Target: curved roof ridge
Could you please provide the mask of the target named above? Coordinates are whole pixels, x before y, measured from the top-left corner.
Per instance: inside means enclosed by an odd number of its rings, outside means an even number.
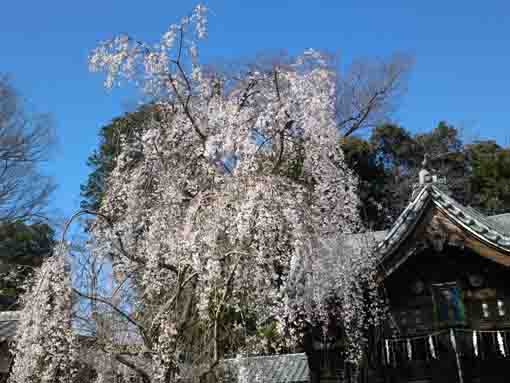
[[[384,239],[376,246],[376,252],[380,252],[384,259],[384,255],[391,252],[406,236],[415,225],[422,214],[427,204],[431,197],[431,185],[426,185],[417,193],[397,219],[390,229],[388,231]]]
[[[495,222],[491,221],[488,217],[484,215],[472,208],[463,206],[452,198],[433,186],[431,188],[434,204],[447,213],[450,218],[481,240],[491,245],[510,253],[510,234],[508,233]]]
[[[397,219],[382,241],[377,245],[376,250],[380,259],[380,265],[391,256],[414,229],[422,216],[431,204],[442,212],[458,227],[486,245],[496,249],[506,255],[510,256],[510,214],[491,217],[487,217],[473,208],[464,206],[455,200],[442,190],[433,184],[428,184],[422,186],[413,197],[407,206]],[[501,222],[508,224],[508,229]]]

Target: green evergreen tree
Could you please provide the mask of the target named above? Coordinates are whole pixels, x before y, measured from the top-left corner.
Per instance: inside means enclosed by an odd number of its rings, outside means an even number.
[[[500,146],[494,141],[487,141],[479,141],[466,147],[466,151],[469,158],[469,163],[471,171],[470,179],[471,191],[473,196],[470,204],[488,215],[510,212],[510,148],[504,148]]]
[[[397,124],[384,124],[375,128],[367,139],[356,137],[343,138],[342,144],[348,163],[359,176],[362,205],[362,216],[367,226],[374,229],[385,229],[391,225],[407,204],[412,193],[413,185],[417,180],[425,153],[430,155],[433,168],[438,176],[446,179],[448,189],[458,202],[474,208],[487,215],[491,215],[510,212],[510,148],[503,148],[493,141],[479,141],[473,144],[464,143],[458,130],[442,120],[435,128],[428,132],[413,134]]]
[[[42,223],[28,224],[20,222],[9,222],[0,224],[0,305],[3,310],[16,308],[17,299],[24,290],[24,282],[33,275],[34,270],[39,267],[46,258],[52,255],[52,251],[55,242],[54,235],[54,231],[49,225]]]
[[[87,160],[87,164],[91,170],[88,176],[86,183],[81,185],[81,208],[96,211],[100,205],[105,191],[106,183],[108,176],[115,166],[117,156],[120,152],[120,144],[119,140],[121,133],[125,133],[122,138],[133,137],[140,132],[144,122],[148,120],[148,115],[155,110],[153,104],[147,104],[135,111],[127,113],[120,117],[113,119],[111,123],[101,128],[99,132],[99,149],[95,150]]]

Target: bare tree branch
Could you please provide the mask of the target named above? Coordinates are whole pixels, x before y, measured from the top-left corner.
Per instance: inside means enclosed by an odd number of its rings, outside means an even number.
[[[386,60],[360,60],[353,62],[344,75],[340,72],[337,87],[337,116],[339,129],[345,137],[363,129],[373,127],[390,118],[400,98],[406,90],[407,78],[413,63],[412,57],[404,55],[395,55]]]
[[[8,78],[0,74],[0,161],[1,165],[0,178],[0,220],[4,221],[13,220],[29,220],[36,216],[43,215],[50,194],[54,189],[53,181],[48,177],[42,174],[39,166],[47,160],[54,143],[53,125],[50,116],[31,113],[24,110],[22,101],[12,86]]]

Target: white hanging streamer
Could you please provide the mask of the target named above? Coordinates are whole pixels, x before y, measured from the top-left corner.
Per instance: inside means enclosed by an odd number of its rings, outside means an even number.
[[[462,368],[459,355],[457,348],[457,345],[454,331],[451,327],[450,332],[450,338],[453,349],[455,353],[457,365],[459,381],[459,383],[464,383],[463,377]]]
[[[503,356],[506,357],[506,353],[503,336],[502,335],[500,331],[497,331],[497,340],[499,348],[500,351]]]
[[[430,352],[433,359],[437,359],[437,355],[436,354],[434,345],[432,336],[430,335],[429,334],[428,341],[430,349]]]
[[[389,341],[387,338],[385,341],[386,358],[387,365],[390,365],[391,362],[390,357],[390,350]]]
[[[486,331],[462,329],[459,329],[455,331],[472,332],[472,340],[473,352],[475,357],[480,357],[480,345],[483,340],[481,337],[481,333],[490,333],[492,336],[499,352],[502,356],[506,358],[510,356],[510,350],[506,343],[505,334],[510,332],[498,330]],[[431,359],[438,359],[433,337],[439,333],[434,333],[420,337],[395,339],[391,342],[396,342],[397,353],[400,348],[398,346],[402,345],[406,349],[400,349],[407,354],[408,360],[413,360],[413,356],[412,341],[418,339],[424,339],[428,338],[428,343]],[[457,360],[458,373],[460,382],[463,382],[462,370],[460,362],[460,354],[454,329],[449,329],[449,335],[450,341]],[[389,365],[393,362],[391,354],[391,344],[389,339],[385,339],[385,362]]]
[[[475,330],[474,329],[472,338],[474,353],[477,358],[479,355],[478,342],[477,331]]]

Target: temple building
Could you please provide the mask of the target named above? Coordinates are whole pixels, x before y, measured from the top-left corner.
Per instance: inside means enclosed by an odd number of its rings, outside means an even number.
[[[424,160],[424,165],[407,207],[389,230],[370,233],[371,239],[378,243],[376,249],[379,260],[378,276],[381,289],[389,305],[388,319],[375,337],[367,359],[367,366],[359,380],[370,383],[483,383],[510,382],[510,214],[487,217],[471,208],[459,204],[447,190],[444,180],[437,179]],[[336,357],[340,350],[326,350],[320,345],[307,353],[259,358],[246,358],[248,377],[255,379],[264,375],[268,380],[258,380],[265,382],[342,382],[345,378],[344,364]],[[308,359],[307,365],[303,363],[305,354]]]
[[[389,303],[390,316],[376,354],[380,357],[375,366],[377,380],[384,382],[510,382],[510,214],[487,217],[472,209],[456,202],[438,179],[425,167],[420,173],[420,180],[408,205],[377,247],[380,258],[379,277]]]

